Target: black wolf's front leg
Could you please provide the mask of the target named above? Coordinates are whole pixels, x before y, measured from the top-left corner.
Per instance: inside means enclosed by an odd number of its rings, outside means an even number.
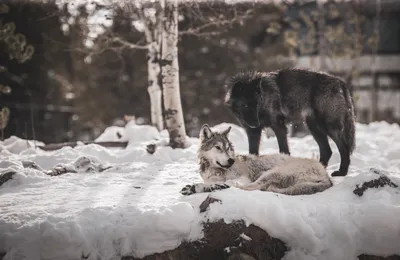
[[[179,192],[182,194],[188,196],[186,195],[191,195],[197,193],[213,192],[213,191],[226,189],[230,187],[229,185],[225,184],[204,184],[199,183],[191,185],[187,185]]]
[[[275,124],[271,124],[273,125],[271,127],[274,132],[278,142],[280,153],[286,154],[290,155],[288,144],[287,132],[287,128],[284,122],[284,118],[280,118],[276,120]]]
[[[254,128],[245,127],[246,132],[247,134],[249,146],[249,153],[251,154],[258,155],[259,153],[260,140],[261,138],[262,127]]]

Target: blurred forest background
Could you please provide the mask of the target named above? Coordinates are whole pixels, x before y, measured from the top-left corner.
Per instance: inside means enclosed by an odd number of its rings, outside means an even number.
[[[242,70],[252,69],[265,71],[294,66],[298,66],[327,71],[342,77],[353,85],[357,114],[357,121],[365,123],[377,120],[400,123],[400,0],[357,0],[351,1],[298,1],[294,3],[277,1],[249,1],[233,3],[222,1],[187,1],[179,3],[179,43],[180,89],[187,134],[196,137],[203,122],[212,125],[224,122],[238,123],[223,105],[224,85],[230,76]],[[147,51],[141,47],[145,42],[145,36],[131,9],[118,5],[108,5],[98,1],[60,3],[56,1],[17,1],[9,0],[0,2],[0,128],[3,139],[12,135],[47,142],[59,142],[81,140],[93,140],[109,125],[124,125],[126,116],[134,116],[138,124],[150,124],[150,108],[148,88]]]

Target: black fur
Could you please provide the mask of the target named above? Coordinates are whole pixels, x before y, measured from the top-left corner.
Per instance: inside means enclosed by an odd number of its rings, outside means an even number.
[[[277,138],[281,153],[290,154],[287,139],[287,124],[301,120],[305,122],[319,147],[320,153],[320,161],[323,165],[327,166],[332,154],[328,141],[328,136],[334,141],[339,150],[341,158],[340,170],[334,172],[331,176],[343,176],[347,175],[351,154],[355,147],[355,122],[353,101],[350,87],[340,78],[321,72],[295,68],[285,69],[267,73],[250,71],[240,73],[231,78],[226,96],[225,103],[238,119],[247,132],[249,145],[249,153],[258,155],[262,128],[271,127]]]

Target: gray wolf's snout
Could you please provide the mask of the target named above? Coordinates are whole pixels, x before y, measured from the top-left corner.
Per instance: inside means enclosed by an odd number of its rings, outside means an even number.
[[[234,164],[235,160],[231,158],[227,160],[229,161],[228,162],[229,166],[232,166]]]

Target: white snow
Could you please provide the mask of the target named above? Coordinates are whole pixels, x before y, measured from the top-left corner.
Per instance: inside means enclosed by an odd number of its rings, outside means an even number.
[[[128,146],[139,146],[142,144],[156,140],[160,140],[163,137],[165,137],[165,132],[163,131],[160,133],[155,127],[147,125],[137,125],[134,121],[130,121],[124,126],[126,127],[113,126],[106,128],[104,132],[95,140],[96,142],[117,141],[124,142],[128,142]]]
[[[11,137],[7,139],[2,142],[0,142],[0,152],[7,151],[11,153],[15,153],[17,154],[30,148],[34,148],[36,146],[44,145],[44,143],[38,141],[28,140],[24,140],[19,138],[15,136],[11,136]]]
[[[168,137],[165,131],[159,133],[151,127],[128,124],[125,128],[111,127],[99,137],[97,141],[129,141],[127,149],[109,149],[93,144],[47,152],[28,147],[26,141],[13,137],[0,143],[0,173],[9,170],[17,171],[13,178],[0,187],[0,252],[8,252],[3,260],[70,259],[119,259],[126,254],[140,257],[178,247],[182,241],[202,238],[202,220],[215,221],[222,218],[227,222],[243,219],[247,224],[252,223],[264,229],[271,235],[284,241],[290,248],[284,260],[323,259],[330,260],[355,259],[358,254],[387,255],[400,254],[400,188],[385,187],[368,189],[361,198],[352,192],[356,185],[380,177],[369,168],[378,169],[389,176],[395,184],[400,185],[400,130],[399,125],[377,122],[367,125],[357,124],[357,147],[352,157],[352,163],[348,177],[334,179],[335,186],[322,193],[306,196],[290,196],[258,191],[244,191],[234,188],[212,193],[223,202],[211,204],[209,210],[200,215],[198,206],[207,197],[206,193],[184,197],[179,192],[184,185],[200,181],[196,156],[199,142],[197,138],[190,138],[192,146],[183,150],[160,146],[152,156],[145,151],[145,146],[153,139],[163,140]],[[311,157],[319,155],[318,147],[310,135],[303,138],[290,138],[289,143],[293,156]],[[248,147],[246,134],[240,127],[225,123],[212,128],[220,130],[232,125],[231,138],[238,152],[245,153]],[[23,167],[32,161],[47,171],[55,166],[64,167],[74,172],[52,177],[38,170]],[[278,152],[278,146],[275,138],[262,138],[262,153]],[[340,158],[335,145],[331,142],[333,154],[327,171],[331,172],[339,167]],[[253,239],[247,234],[241,234],[247,239]],[[116,132],[122,134],[119,139]],[[110,166],[107,170],[99,171]]]

